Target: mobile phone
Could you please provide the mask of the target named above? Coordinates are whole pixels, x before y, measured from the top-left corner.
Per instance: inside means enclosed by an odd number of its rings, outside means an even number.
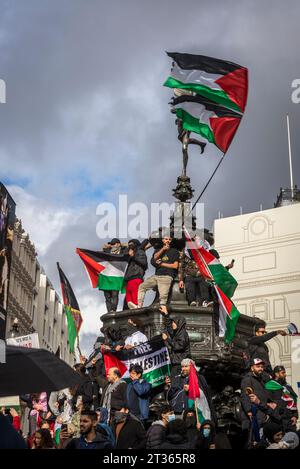
[[[251,387],[247,387],[246,386],[245,391],[247,395],[254,394],[254,392],[252,388]]]
[[[64,422],[61,426],[61,431],[67,431],[68,429],[68,425],[65,423]]]

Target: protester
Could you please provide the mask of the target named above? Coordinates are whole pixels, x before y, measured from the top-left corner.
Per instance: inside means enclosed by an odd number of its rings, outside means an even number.
[[[189,441],[195,441],[199,434],[200,425],[197,421],[196,413],[194,409],[188,409],[184,411],[183,416],[183,420],[185,423],[187,430],[187,436]]]
[[[168,404],[162,406],[160,410],[158,415],[159,419],[153,422],[148,430],[147,434],[146,449],[155,449],[159,448],[161,444],[165,441],[166,434],[166,430],[168,423],[175,419],[174,409]]]
[[[123,337],[122,331],[121,331],[120,327],[114,325],[103,329],[103,332],[105,336],[105,341],[103,347],[102,345],[102,350],[113,351],[118,351],[122,349],[125,343]]]
[[[116,311],[118,306],[119,294],[119,290],[103,290],[106,304],[107,311],[108,313]],[[117,238],[113,238],[109,243],[105,244],[102,248],[103,252],[110,253],[115,255],[124,254],[124,253],[127,248],[127,246],[122,245],[119,239]]]
[[[199,434],[196,441],[195,448],[198,449],[216,449],[215,438],[216,440],[216,432],[214,423],[210,420],[206,420],[201,423]]]
[[[125,305],[124,309],[126,309],[126,305],[131,309],[135,308],[138,303],[138,291],[139,287],[143,282],[144,276],[146,271],[148,267],[148,263],[147,258],[144,247],[145,247],[145,243],[141,244],[139,240],[135,239],[131,239],[128,243],[128,255],[129,259],[127,268],[124,276],[124,280],[126,284]],[[147,245],[149,240],[146,240]]]
[[[105,407],[108,412],[108,418],[107,422],[108,424],[116,411],[120,411],[126,398],[127,388],[127,383],[121,379],[121,374],[118,368],[113,367],[108,370],[107,378],[108,383],[105,389],[104,387],[103,395],[101,401],[101,407]]]
[[[254,358],[251,362],[251,369],[243,378],[241,384],[241,396],[242,412],[241,416],[242,420],[242,430],[249,431],[250,440],[249,445],[254,439],[256,442],[260,441],[259,431],[267,419],[266,413],[260,408],[259,404],[265,408],[267,408],[267,401],[268,397],[262,377],[264,370],[264,362],[259,358]]]
[[[77,401],[78,396],[82,397],[83,404],[86,409],[86,407],[97,406],[97,399],[99,394],[99,390],[97,384],[91,380],[90,376],[87,374],[86,369],[83,363],[77,363],[74,367],[75,371],[77,371],[82,378],[82,382],[74,388],[73,393],[73,404],[75,405]],[[82,361],[84,362],[86,358],[82,357]]]
[[[40,429],[36,431],[34,436],[32,449],[52,449],[54,448],[54,444],[53,439],[49,430],[45,428],[44,429]]]
[[[274,380],[270,380],[265,386],[268,392],[270,399],[277,404],[279,413],[280,413],[282,425],[285,432],[290,431],[296,431],[297,427],[296,426],[298,418],[297,401],[297,395],[294,391],[292,387],[287,383],[286,378],[286,371],[283,365],[279,365],[274,368]]]
[[[168,314],[164,314],[165,318],[166,328],[165,332],[162,335],[163,340],[164,340],[169,348],[170,352],[170,358],[172,367],[171,377],[181,373],[181,361],[187,358],[190,358],[191,354],[190,349],[190,342],[188,334],[186,330],[186,322],[185,318],[181,316],[170,318]]]
[[[131,382],[127,386],[127,400],[129,411],[140,420],[144,422],[148,419],[149,415],[149,405],[150,393],[152,385],[142,378],[143,374],[143,369],[140,365],[136,364],[132,364],[129,370]]]
[[[116,443],[114,435],[111,426],[107,425],[108,417],[108,413],[107,409],[103,407],[100,407],[96,410],[98,421],[96,429],[98,431],[105,435],[111,443],[113,448],[115,447]]]
[[[80,423],[80,432],[81,436],[78,438],[72,438],[66,445],[65,449],[72,449],[70,450],[79,449],[112,449],[113,447],[110,441],[103,434],[96,431],[98,421],[96,412],[88,410],[84,410],[81,412]],[[67,432],[61,431],[60,436],[61,441],[67,438],[69,438],[69,434]]]
[[[272,375],[272,368],[269,357],[269,351],[267,345],[264,343],[278,335],[286,336],[286,332],[282,330],[273,331],[268,333],[266,331],[266,322],[259,323],[255,327],[255,336],[249,340],[249,361],[253,360],[254,358],[258,358],[265,363],[265,370],[268,374]]]
[[[176,419],[168,423],[166,431],[166,437],[164,442],[160,445],[159,449],[171,449],[177,451],[183,449],[195,449],[195,441],[189,441],[187,435],[187,429],[185,424],[183,420],[179,419]]]
[[[210,299],[210,291],[208,283],[201,273],[199,269],[195,260],[184,252],[183,252],[180,259],[178,276],[179,282],[179,288],[181,289],[185,288],[186,292],[187,301],[190,306],[201,306],[206,307],[214,303]]]
[[[112,429],[113,429],[116,441],[116,449],[140,449],[145,448],[146,442],[146,433],[144,428],[141,422],[129,412],[128,406],[125,400],[120,410],[115,412],[112,424]]]
[[[255,449],[266,449],[270,444],[277,443],[283,438],[283,432],[282,427],[280,424],[270,421],[268,421],[263,427],[263,431],[261,440],[255,445]]]
[[[31,409],[29,415],[29,432],[31,436],[34,435],[35,431],[40,427],[42,420],[46,418],[48,410],[47,401],[47,396],[46,392],[35,394],[31,394],[30,398],[31,400]]]
[[[195,363],[192,360],[188,358],[181,361],[181,374],[178,376],[172,377],[171,380],[167,377],[166,382],[170,387],[167,395],[168,399],[174,410],[175,414],[182,415],[184,411],[189,409],[190,407],[188,395],[189,387],[189,383],[190,365]],[[199,373],[197,374],[199,387],[201,398],[201,410],[204,418],[209,419],[216,420],[215,412],[213,406],[210,392],[205,377]]]
[[[172,238],[166,236],[162,239],[163,247],[155,251],[152,258],[151,263],[155,268],[155,274],[147,279],[139,286],[138,295],[138,308],[143,307],[144,298],[147,291],[154,288],[158,288],[160,307],[162,311],[166,312],[166,306],[171,285],[177,273],[179,262],[179,251],[176,249],[171,247]]]
[[[148,341],[148,339],[146,335],[142,332],[143,327],[143,323],[137,318],[129,318],[128,320],[128,324],[126,330],[126,336],[124,348],[126,349],[130,349],[140,344]]]

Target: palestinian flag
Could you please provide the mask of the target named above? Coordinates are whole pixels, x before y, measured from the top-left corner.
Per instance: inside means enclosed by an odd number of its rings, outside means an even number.
[[[130,365],[135,364],[141,365],[144,371],[143,378],[152,385],[153,388],[165,383],[165,379],[170,373],[170,368],[171,364],[168,350],[163,340],[159,337],[127,350],[122,350],[118,352],[103,352],[103,357],[105,366],[106,374],[111,367],[117,367],[122,375],[122,379],[129,381],[130,380],[129,373]]]
[[[276,391],[281,390],[282,394],[281,399],[285,401],[287,409],[291,410],[292,411],[296,411],[297,409],[297,397],[296,393],[293,392],[288,389],[283,385],[274,380],[269,380],[265,385],[265,389],[272,392],[272,391]]]
[[[61,285],[64,306],[64,310],[67,317],[68,337],[71,354],[74,352],[74,347],[75,341],[78,336],[81,326],[83,320],[81,314],[77,300],[70,284],[67,278],[64,273],[60,267],[59,263],[57,261],[57,266],[59,273]]]
[[[197,420],[202,424],[204,420],[211,420],[211,413],[206,397],[204,393],[199,386],[197,372],[193,363],[191,363],[190,366],[189,380],[188,403],[188,408],[197,412]]]
[[[248,70],[243,66],[227,61],[201,55],[195,55],[183,53],[173,53],[168,52],[166,54],[174,60],[171,74],[163,85],[171,88],[185,90],[189,93],[192,92],[216,103],[224,107],[240,112],[244,112],[247,100],[248,88]]]
[[[225,295],[230,298],[232,297],[238,284],[237,282],[227,269],[220,263],[220,261],[207,250],[194,241],[192,241],[188,231],[184,228],[187,241],[187,245],[202,275],[208,280],[214,281],[220,288]]]
[[[224,337],[226,343],[231,343],[235,335],[236,325],[238,320],[240,316],[239,312],[233,303],[223,292],[217,285],[214,285],[215,290],[218,300],[218,304],[214,306],[216,334],[220,337]]]
[[[181,121],[184,129],[199,134],[209,142],[215,145],[224,153],[227,151],[236,132],[241,120],[241,114],[221,106],[200,96],[193,96],[185,95],[177,98],[173,98],[172,103],[172,110]]]
[[[83,262],[91,282],[93,288],[97,288],[100,290],[113,290],[125,293],[124,276],[127,265],[127,257],[121,254],[119,255],[76,248],[76,251]]]

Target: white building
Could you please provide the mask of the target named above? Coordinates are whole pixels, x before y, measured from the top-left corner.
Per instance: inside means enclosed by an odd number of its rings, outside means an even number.
[[[40,265],[37,259],[37,254],[34,246],[31,242],[28,234],[23,231],[21,221],[17,219],[14,228],[14,233],[12,255],[12,260],[7,309],[7,316],[6,335],[8,336],[15,318],[18,318],[18,329],[20,335],[26,335],[32,332],[38,332],[40,347],[55,353],[60,347],[60,357],[69,364],[73,366],[75,358],[74,354],[70,354],[69,347],[66,316],[63,312],[63,306],[58,295]]]
[[[214,226],[215,246],[221,257],[221,261],[225,265],[235,258],[234,268],[230,271],[239,283],[233,299],[240,312],[247,315],[259,317],[267,322],[267,331],[285,329],[290,322],[295,323],[300,331],[300,203],[295,203],[291,205],[281,206],[273,209],[215,220]],[[286,368],[288,380],[297,392],[297,382],[300,382],[300,337],[277,336],[267,343],[270,350],[271,365],[283,364]]]

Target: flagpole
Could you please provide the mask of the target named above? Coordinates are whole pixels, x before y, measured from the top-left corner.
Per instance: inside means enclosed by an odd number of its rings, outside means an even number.
[[[291,192],[292,198],[293,200],[294,194],[294,189],[293,176],[292,157],[291,149],[290,130],[289,120],[289,116],[288,113],[286,117],[287,119],[287,126],[288,142],[289,158],[290,176]]]
[[[193,210],[200,199],[206,190],[207,188],[214,176],[222,162],[225,156],[225,152],[224,154],[220,160],[214,171],[206,184],[204,188],[195,202],[192,207],[191,211]]]
[[[80,356],[82,356],[81,350],[80,347],[79,338],[79,334],[76,335],[77,341],[77,348]]]
[[[197,406],[196,402],[197,398],[195,398],[194,403],[195,411],[196,415],[197,425],[198,427],[199,422],[199,418],[198,413]]]

